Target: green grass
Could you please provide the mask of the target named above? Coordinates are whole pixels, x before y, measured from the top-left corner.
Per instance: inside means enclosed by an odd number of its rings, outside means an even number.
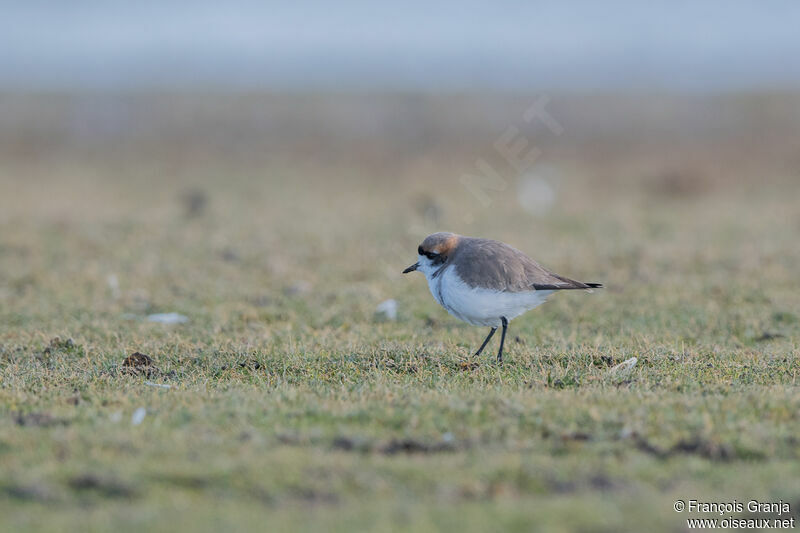
[[[114,162],[2,167],[0,183],[3,210],[0,237],[0,527],[15,531],[263,530],[684,531],[686,514],[672,510],[675,499],[789,501],[795,517],[800,507],[800,349],[800,255],[796,184],[775,177],[768,188],[721,186],[675,199],[638,185],[635,176],[598,184],[595,166],[567,169],[557,205],[547,216],[532,217],[516,205],[513,190],[497,194],[486,209],[437,166],[417,168],[402,180],[383,179],[346,165],[312,167],[299,176],[292,167],[193,168],[172,182],[149,170],[131,181],[112,177],[122,164]],[[452,319],[434,303],[421,276],[400,276],[426,232],[439,229],[504,239],[565,275],[607,284],[592,294],[563,294],[511,323],[505,364],[495,364],[496,338],[481,358],[471,355],[487,332]],[[178,198],[189,184],[207,192],[208,208],[188,218]],[[149,376],[127,374],[121,362],[135,351],[149,354],[157,367]],[[435,228],[419,220],[419,195],[433,197],[443,213]],[[185,313],[189,323],[169,326],[146,322],[148,312]],[[373,309],[386,298],[398,299],[398,320],[380,321]],[[633,356],[639,363],[627,373],[610,369]],[[141,424],[132,425],[132,414],[141,406],[148,412]]]

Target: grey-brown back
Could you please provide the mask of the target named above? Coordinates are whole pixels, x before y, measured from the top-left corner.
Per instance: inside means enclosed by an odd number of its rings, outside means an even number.
[[[455,268],[458,275],[463,281],[471,286],[509,292],[540,290],[586,289],[603,286],[595,283],[584,283],[561,276],[546,269],[522,252],[500,241],[466,237],[460,237],[457,248],[449,259],[449,265]]]

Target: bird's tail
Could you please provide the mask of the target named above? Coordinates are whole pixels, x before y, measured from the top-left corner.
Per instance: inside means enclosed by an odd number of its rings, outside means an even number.
[[[603,284],[599,283],[586,283],[570,279],[562,276],[555,275],[554,276],[559,281],[555,283],[536,283],[532,285],[535,290],[585,290],[589,292],[594,288],[603,288]]]

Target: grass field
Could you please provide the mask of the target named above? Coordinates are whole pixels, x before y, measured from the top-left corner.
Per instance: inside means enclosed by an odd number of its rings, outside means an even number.
[[[93,97],[3,95],[0,101],[0,266],[0,528],[8,531],[213,530],[684,531],[687,517],[719,517],[674,512],[674,501],[785,501],[800,514],[800,240],[800,95],[554,96],[548,110],[564,129],[560,135],[521,121],[532,96],[197,95]],[[555,295],[547,304],[511,322],[505,364],[493,363],[497,339],[479,359],[471,356],[487,331],[458,322],[435,304],[421,275],[401,276],[423,237],[437,229],[509,241],[560,274],[606,284],[601,291]],[[506,164],[492,146],[509,125],[517,127],[542,154],[524,177]],[[476,160],[483,157],[504,177],[504,190],[486,190],[486,203],[471,193],[459,177],[476,171]],[[553,201],[526,211],[518,200],[530,182],[549,184]],[[122,363],[134,351],[150,355],[154,365],[131,373]],[[149,322],[148,314],[181,312],[189,322],[171,325]],[[374,309],[390,297],[398,302],[397,320],[385,320]],[[639,362],[629,371],[611,368],[634,356]]]

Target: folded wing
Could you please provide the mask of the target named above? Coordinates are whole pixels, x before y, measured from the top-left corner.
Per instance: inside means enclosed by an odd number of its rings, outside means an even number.
[[[469,239],[469,242],[459,247],[459,263],[467,266],[457,270],[459,276],[469,285],[507,292],[519,292],[535,290],[560,290],[601,288],[602,284],[580,282],[551,272],[520,251],[502,242],[486,239]]]

